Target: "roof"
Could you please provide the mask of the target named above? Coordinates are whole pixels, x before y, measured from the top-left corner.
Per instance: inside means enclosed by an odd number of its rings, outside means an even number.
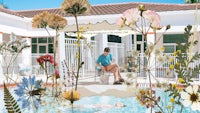
[[[18,13],[14,11],[3,8],[0,8],[0,12],[2,12],[12,15],[18,16],[21,17],[25,17],[19,13]]]
[[[196,4],[167,4],[155,3],[151,3],[133,2],[129,2],[131,3],[126,3],[110,4],[98,5],[94,5],[92,6],[90,14],[87,15],[99,15],[116,14],[120,14],[124,12],[124,11],[128,9],[137,7],[140,3],[141,4],[145,5],[146,9],[148,9],[153,10],[157,12],[170,11],[188,10],[195,10]],[[3,11],[1,8],[0,11],[8,13],[8,14],[12,14],[18,16],[22,16],[31,18],[35,15],[40,13],[44,11],[49,11],[47,12],[59,14],[65,17],[71,15],[67,15],[63,13],[60,9],[61,8],[53,8],[51,9],[46,9],[32,10],[14,11],[6,10],[6,9]],[[198,9],[200,9],[200,4],[198,4]]]

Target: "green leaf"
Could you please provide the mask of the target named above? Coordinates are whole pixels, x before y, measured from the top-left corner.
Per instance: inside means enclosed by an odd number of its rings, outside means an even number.
[[[9,113],[21,113],[21,112],[16,100],[14,98],[9,91],[6,86],[4,82],[4,100],[5,106],[8,112]]]

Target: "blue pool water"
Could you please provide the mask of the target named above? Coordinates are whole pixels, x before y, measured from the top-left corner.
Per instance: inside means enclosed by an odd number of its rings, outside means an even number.
[[[75,108],[73,108],[73,113],[145,113],[145,108],[141,106],[139,106],[137,101],[136,101],[135,97],[125,98],[117,98],[113,96],[93,96],[91,97],[85,97],[78,101],[74,103]],[[100,108],[90,107],[90,105],[100,105],[98,104],[105,105],[111,105],[113,106],[118,102],[122,103],[127,106],[123,107],[119,107],[105,108]],[[68,108],[64,110],[66,113],[70,112],[72,113],[72,108]],[[87,107],[83,108],[76,108],[76,106],[80,106],[83,105]]]
[[[114,106],[115,103],[118,102],[122,103],[126,105],[125,107],[103,108],[96,108],[92,107],[80,108],[73,108],[73,111],[72,108],[68,108],[64,110],[62,110],[66,113],[149,113],[144,106],[141,106],[137,101],[135,97],[125,98],[117,98],[113,96],[94,96],[92,97],[85,97],[80,100],[76,102],[75,102],[74,106],[87,105],[105,104],[109,104]],[[200,113],[200,111],[191,111],[191,109],[189,108],[184,108],[183,113]],[[180,113],[180,108],[176,108],[173,113]],[[168,105],[163,105],[166,103],[162,102],[163,107]],[[168,113],[166,110],[165,113]]]
[[[23,110],[21,108],[22,112],[23,113],[148,113],[145,107],[140,105],[136,99],[135,97],[122,98],[118,98],[113,96],[93,96],[89,97],[84,97],[74,103],[74,108],[72,109],[71,105],[70,107],[68,101],[59,102],[49,97],[43,97],[42,101],[43,100],[48,100],[49,104],[40,107],[37,111],[33,111]],[[123,107],[103,108],[91,107],[91,106],[99,104],[110,105],[114,106],[116,102],[119,102],[124,104],[127,106]],[[161,90],[160,92],[158,91],[157,95],[160,95],[162,99],[162,102],[159,104],[163,107],[168,105],[167,104],[169,101],[169,99],[166,93],[163,93]],[[3,99],[3,90],[0,90],[0,113],[7,113],[7,111],[5,109]],[[184,108],[183,113],[200,113],[199,111],[193,111],[189,108]],[[180,112],[180,108],[176,108],[173,113],[178,113]],[[12,89],[11,92],[15,98],[17,98]],[[65,105],[65,106],[63,105],[64,103]],[[79,107],[77,107],[75,106],[79,106]],[[80,106],[84,106],[82,107],[80,107]],[[166,113],[168,113],[167,110]]]

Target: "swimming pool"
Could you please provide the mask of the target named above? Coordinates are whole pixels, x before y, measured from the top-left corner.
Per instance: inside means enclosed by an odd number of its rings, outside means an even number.
[[[69,106],[69,101],[63,101],[59,102],[54,99],[50,97],[43,97],[42,101],[43,100],[44,100],[46,104],[42,103],[42,105],[37,111],[29,110],[31,111],[26,110],[22,110],[22,113],[147,113],[146,109],[145,107],[140,105],[136,99],[135,97],[120,98],[113,96],[105,96],[101,95],[103,96],[95,96],[83,97],[79,100],[74,103],[74,107],[73,110],[71,106]],[[103,108],[99,108],[93,107],[91,106],[98,104],[105,104],[115,106],[113,105],[117,102],[118,102],[122,103],[127,106],[123,107]],[[162,106],[167,106],[167,101],[168,101],[166,93],[164,93],[161,91],[157,91],[157,94],[161,96],[162,98]],[[0,96],[2,97],[0,101],[0,106],[3,106],[0,110],[3,111],[0,113],[7,113],[7,112],[4,107],[3,97],[3,91],[1,88],[0,92]],[[199,111],[191,111],[191,109],[189,108],[184,108],[183,113],[200,113]],[[172,113],[179,113],[180,108],[176,108],[174,112]],[[11,92],[16,99],[16,96],[13,91],[13,89],[12,88]],[[75,107],[78,106],[83,106],[84,104],[84,107]]]
[[[137,105],[140,104],[136,101],[135,97],[125,98],[117,98],[113,96],[94,96],[90,97],[85,97],[78,101],[74,103],[74,106],[85,105],[89,107],[83,108],[73,108],[73,113],[140,113],[145,113],[145,107],[139,106]],[[100,108],[90,107],[90,105],[105,104],[114,106],[116,102],[124,103],[125,107],[120,107],[104,108]],[[67,113],[69,112],[72,112],[72,108],[68,108],[63,111]]]
[[[88,106],[89,107],[83,108],[73,108],[73,113],[148,113],[148,109],[147,111],[146,107],[140,105],[136,99],[135,97],[123,98],[117,98],[113,96],[95,96],[91,97],[85,97],[80,100],[76,102],[75,102],[74,106],[83,105],[83,104],[86,105],[104,104],[109,104],[113,106],[114,106],[115,103],[118,102],[122,103],[126,105],[125,107],[121,107],[105,108],[96,108]],[[199,111],[191,111],[191,109],[189,108],[184,108],[183,113],[200,113]],[[64,113],[72,113],[72,108],[65,108],[67,109],[63,110]],[[180,109],[178,108],[176,108],[173,113],[180,113]],[[165,104],[163,101],[163,105]],[[168,113],[167,110],[166,113]]]

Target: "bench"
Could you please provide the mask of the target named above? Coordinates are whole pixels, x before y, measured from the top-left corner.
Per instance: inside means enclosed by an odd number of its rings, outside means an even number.
[[[111,72],[109,71],[105,71],[101,69],[101,68],[97,66],[96,69],[96,75],[99,76],[100,80],[100,84],[107,84],[105,85],[109,84],[109,77],[111,74]]]

